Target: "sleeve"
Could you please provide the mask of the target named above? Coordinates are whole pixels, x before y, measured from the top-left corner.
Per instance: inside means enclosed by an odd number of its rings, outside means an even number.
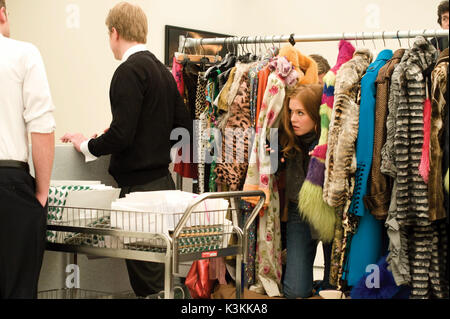
[[[90,140],[90,139],[86,141],[81,143],[80,148],[81,151],[85,157],[85,163],[93,161],[97,159],[97,157],[95,156],[89,151],[88,144]]]
[[[29,53],[26,60],[25,75],[23,83],[23,97],[24,107],[23,116],[29,133],[42,133],[44,134],[51,133],[55,130],[56,126],[55,120],[53,114],[55,108],[53,104],[43,61],[39,51],[37,48],[31,45],[29,51]]]
[[[174,91],[175,96],[175,109],[174,114],[173,129],[180,128],[184,128],[188,130],[190,138],[191,145],[193,145],[193,122],[190,114],[183,100],[178,91]],[[172,147],[177,141],[171,141]]]
[[[135,137],[138,120],[141,112],[144,95],[144,89],[137,73],[130,67],[123,63],[117,70],[112,81],[110,95],[112,115],[112,121],[108,131],[96,139],[91,139],[88,144],[88,149],[91,154],[97,157],[104,155],[112,154],[121,152],[129,147],[132,143]]]

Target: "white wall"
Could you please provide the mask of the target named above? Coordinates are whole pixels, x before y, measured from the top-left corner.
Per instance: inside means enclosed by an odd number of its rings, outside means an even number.
[[[114,60],[109,48],[106,28],[104,22],[109,9],[120,1],[114,0],[7,0],[13,38],[34,43],[40,50],[44,60],[56,109],[57,137],[61,136],[68,131],[79,131],[87,135],[100,132],[110,124],[109,86],[112,75],[119,62]],[[241,36],[263,35],[337,33],[346,32],[361,32],[432,29],[437,27],[436,7],[440,0],[343,0],[339,1],[325,0],[302,1],[286,0],[279,2],[263,0],[197,0],[183,1],[179,0],[165,1],[136,0],[131,2],[141,5],[149,17],[149,28],[148,47],[159,59],[164,60],[164,25],[173,25]],[[326,57],[332,66],[335,62],[337,54],[337,42],[320,43],[299,43],[295,46],[305,54],[318,53]],[[387,45],[393,49],[398,47],[398,40],[387,40]],[[77,24],[74,8],[79,10],[79,28],[67,28]],[[382,40],[377,40],[376,44],[378,52],[382,46]],[[372,41],[366,41],[366,46],[373,48]],[[407,46],[407,40],[402,40],[402,45]]]

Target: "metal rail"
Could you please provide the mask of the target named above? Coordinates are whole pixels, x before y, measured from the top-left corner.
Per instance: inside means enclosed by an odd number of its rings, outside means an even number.
[[[248,36],[221,38],[187,38],[184,36],[180,36],[179,41],[179,52],[183,52],[185,48],[195,47],[204,45],[217,44],[245,44],[268,43],[279,43],[295,41],[296,42],[315,42],[328,41],[351,40],[370,40],[383,39],[383,41],[387,39],[395,39],[414,38],[417,36],[423,36],[427,38],[431,37],[449,37],[449,33],[448,30],[427,29],[423,30],[390,31],[343,33],[318,34],[308,35],[297,35],[293,34],[289,35],[269,36]]]

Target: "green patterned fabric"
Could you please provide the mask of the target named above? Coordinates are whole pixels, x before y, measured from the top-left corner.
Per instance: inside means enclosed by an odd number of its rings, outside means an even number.
[[[105,240],[105,236],[94,234],[74,233],[70,233],[65,237],[64,242],[65,244],[94,247],[98,247],[100,248],[107,247]],[[95,221],[85,226],[88,228],[110,228],[110,216],[105,216],[107,217],[102,217]]]
[[[202,252],[211,250],[215,250],[223,248],[223,239],[225,235],[223,227],[216,225],[218,226],[200,227],[193,227],[182,231],[181,236],[178,240],[178,246],[181,254],[185,253]]]
[[[57,221],[62,221],[63,217],[64,206],[65,206],[68,193],[72,191],[83,191],[92,189],[88,186],[68,185],[64,186],[51,186],[49,189],[48,204],[49,208],[48,209],[47,220],[49,223]],[[56,232],[51,231],[47,231],[47,241],[52,242],[56,242]]]

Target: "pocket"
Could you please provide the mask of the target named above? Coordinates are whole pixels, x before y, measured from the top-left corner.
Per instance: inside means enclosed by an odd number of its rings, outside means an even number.
[[[34,187],[25,183],[18,183],[11,186],[13,192],[24,201],[32,205],[33,206],[37,206],[42,209],[46,209],[44,208],[48,206],[47,205],[43,207],[37,198],[36,199]]]

